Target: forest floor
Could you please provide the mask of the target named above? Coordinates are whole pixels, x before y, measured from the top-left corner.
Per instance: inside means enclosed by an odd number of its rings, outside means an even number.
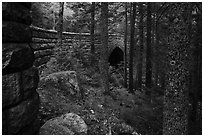
[[[82,89],[84,94],[83,98],[79,97],[74,97],[69,95],[64,91],[62,91],[63,88],[53,85],[49,85],[49,83],[44,83],[40,82],[39,85],[38,92],[40,96],[41,101],[40,108],[40,114],[41,126],[48,120],[55,117],[60,116],[63,114],[72,112],[77,114],[84,119],[88,127],[88,135],[122,134],[140,134],[144,135],[146,134],[150,135],[154,134],[162,134],[162,106],[161,102],[163,102],[161,96],[154,97],[151,104],[145,103],[149,101],[147,101],[143,91],[135,91],[135,95],[130,94],[127,89],[123,87],[121,83],[117,81],[119,76],[119,74],[113,72],[110,80],[111,95],[104,95],[102,89],[100,85],[100,75],[92,69],[80,69],[80,75],[81,79],[80,81],[81,91]]]

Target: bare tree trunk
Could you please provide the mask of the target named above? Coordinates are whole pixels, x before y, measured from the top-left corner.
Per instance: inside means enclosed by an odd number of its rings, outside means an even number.
[[[92,2],[92,6],[91,19],[91,53],[94,54],[95,50],[95,46],[94,45],[95,41],[94,37],[95,38],[94,34],[95,24],[95,19],[94,21],[95,15],[95,2]]]
[[[57,29],[58,43],[57,45],[60,46],[62,45],[62,38],[63,24],[63,16],[64,6],[64,2],[60,2],[59,5],[60,3],[59,13],[59,17],[57,25]]]
[[[155,14],[155,46],[154,44],[155,50],[155,62],[156,60],[155,65],[155,84],[157,87],[158,83],[158,78],[159,68],[158,59],[157,61],[158,57],[158,48],[159,44],[158,29],[157,14],[156,12]]]
[[[53,24],[52,29],[55,30],[56,28],[56,22],[55,19],[56,21],[55,13],[53,10]]]
[[[148,90],[146,90],[146,95],[147,95],[149,99],[147,99],[151,101],[151,90],[150,90],[152,86],[152,68],[151,57],[152,59],[151,51],[152,53],[151,48],[151,4],[152,3],[148,2],[147,7],[147,43],[146,58],[146,86]]]
[[[138,73],[137,82],[137,89],[141,89],[142,87],[142,72],[143,56],[143,3],[140,3],[139,8],[140,17],[139,28],[139,36],[140,38],[139,43],[140,41],[139,46],[140,46],[139,49],[140,50],[139,53],[139,60],[138,67],[137,72],[138,70],[137,75]]]
[[[124,54],[124,85],[127,89],[127,24],[128,26],[127,21],[127,3],[125,3],[125,26],[124,41],[124,49],[125,47]]]
[[[131,36],[130,41],[129,56],[130,56],[129,59],[129,89],[130,93],[133,93],[134,95],[133,86],[133,60],[134,46],[135,42],[134,44],[135,40],[134,39],[135,28],[135,24],[136,8],[136,3],[132,3],[131,6],[132,4],[131,9]]]
[[[103,89],[105,94],[109,94],[109,88],[108,71],[108,54],[107,56],[108,50],[108,3],[106,2],[102,2],[101,5],[101,36],[102,46],[100,46],[100,58],[99,62],[101,77]]]
[[[198,109],[198,105],[202,95],[199,93],[202,93],[202,79],[199,77],[202,77],[201,68],[202,68],[200,63],[202,62],[202,50],[201,41],[197,39],[197,41],[189,41],[189,43],[193,44],[192,57],[192,65],[191,76],[191,80],[192,80],[190,84],[191,84],[189,90],[190,93],[188,94],[191,96],[192,104],[191,118],[193,123],[189,123],[192,124],[193,124],[194,129],[191,129],[191,134],[200,134],[200,132],[199,125],[201,128],[199,121],[198,122],[199,116]],[[202,26],[199,26],[199,15],[197,15],[197,21],[196,19],[197,25],[197,34],[193,37],[199,37],[202,35]],[[192,23],[191,25],[192,18],[192,14],[188,16],[189,20],[188,22],[189,24],[188,29],[189,31],[188,34],[190,38],[192,35]],[[194,5],[191,3],[190,9],[189,12],[191,13]],[[201,33],[199,33],[200,31]]]
[[[164,100],[163,121],[163,134],[166,135],[187,135],[188,133],[188,122],[189,100],[189,92],[188,88],[189,80],[188,82],[189,72],[188,64],[189,58],[189,48],[191,47],[188,41],[189,38],[187,34],[186,25],[184,21],[180,20],[176,22],[172,22],[169,26],[170,35],[169,35],[167,43],[168,43],[168,54],[167,59],[168,67],[166,85],[164,95]],[[173,17],[178,17],[178,15],[176,14],[172,14]],[[177,12],[182,12],[181,10],[177,10]]]

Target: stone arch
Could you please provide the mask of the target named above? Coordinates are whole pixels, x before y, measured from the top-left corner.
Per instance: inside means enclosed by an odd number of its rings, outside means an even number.
[[[115,47],[115,48],[111,50],[109,56],[108,61],[110,64],[110,66],[115,66],[116,68],[118,64],[122,61],[124,61],[124,54],[123,50],[119,47]]]

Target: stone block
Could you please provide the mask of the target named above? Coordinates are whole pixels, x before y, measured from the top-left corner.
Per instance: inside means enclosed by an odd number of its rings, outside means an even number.
[[[2,111],[2,135],[4,135],[8,134],[8,132],[7,125],[8,127],[7,123],[8,119],[7,121],[8,111],[9,110],[4,110],[6,111]]]
[[[20,86],[20,74],[18,73],[13,73],[15,74],[6,75],[2,77],[2,107],[3,109],[8,106],[14,104],[18,102],[22,99],[22,90]]]
[[[25,127],[24,128],[20,130],[18,134],[21,135],[38,135],[39,133],[40,125],[40,121],[36,116],[36,119],[34,121],[30,122],[30,124]]]
[[[19,43],[13,44],[15,43],[3,43],[2,46],[2,65],[3,75],[5,74],[14,73],[28,68],[32,66],[34,61],[34,55],[33,51],[29,46],[28,44]]]
[[[48,56],[53,55],[53,51],[55,50],[51,49],[45,49],[47,50],[42,50],[36,51],[34,52],[35,56],[35,59],[45,57],[43,56]]]
[[[2,39],[3,43],[9,42],[20,43],[30,43],[32,40],[32,36],[30,28],[28,25],[25,25],[20,23],[8,21],[3,21],[2,24]]]
[[[36,43],[41,43],[39,44],[46,43],[55,43],[56,44],[57,43],[57,39],[47,39],[41,38],[37,38],[33,36],[32,38],[32,42],[35,44]]]
[[[39,38],[52,39],[56,39],[57,37],[57,32],[53,31],[55,32],[50,31],[52,32],[48,31],[45,31],[47,30],[43,31],[42,30],[36,31],[37,30],[33,31],[33,37]]]
[[[11,108],[3,111],[2,114],[2,119],[3,127],[2,125],[3,133],[4,134],[11,134],[9,135],[15,134],[19,134],[20,130],[27,126],[36,119],[37,119],[38,112],[39,106],[39,96],[37,92],[34,92],[33,96],[32,96],[26,100],[18,104],[18,105]]]
[[[31,23],[31,14],[29,10],[29,9],[18,3],[12,2],[3,2],[2,5],[2,19],[5,21],[11,21],[18,22],[23,24],[30,25]]]
[[[56,44],[54,43],[31,43],[31,47],[36,51],[39,50],[52,49],[54,48]]]
[[[34,91],[37,89],[39,80],[38,69],[34,67],[31,68],[26,70],[21,73],[22,83],[22,88],[24,92],[23,93],[23,97],[24,99],[29,97],[33,92]]]
[[[37,88],[39,80],[38,71],[38,69],[34,67],[24,71],[7,75],[4,75],[2,78],[2,105],[3,109],[6,107],[17,104],[19,102],[22,100],[26,99],[34,93]]]

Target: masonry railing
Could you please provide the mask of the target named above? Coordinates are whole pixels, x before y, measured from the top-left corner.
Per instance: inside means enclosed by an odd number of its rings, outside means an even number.
[[[57,31],[53,30],[48,30],[41,28],[33,26],[31,26],[32,32],[32,43],[31,45],[34,50],[35,57],[35,61],[34,65],[38,67],[46,63],[54,53],[54,50],[53,50],[57,43]],[[80,42],[85,43],[85,47],[86,45],[88,50],[90,47],[90,34],[88,33],[79,33],[67,32],[63,32],[63,42],[62,40],[63,46],[68,46],[70,47],[74,45],[74,43]],[[100,42],[99,37],[97,34],[95,37],[95,46],[100,45]]]

